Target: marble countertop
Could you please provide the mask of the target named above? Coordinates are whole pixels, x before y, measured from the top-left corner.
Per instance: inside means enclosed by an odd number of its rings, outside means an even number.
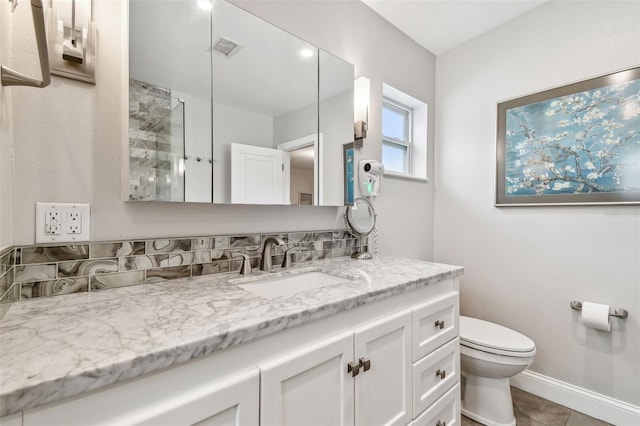
[[[279,331],[462,274],[462,267],[405,259],[380,256],[373,260],[357,261],[346,257],[300,263],[284,274],[308,270],[320,270],[352,278],[345,284],[338,284],[272,299],[260,297],[239,287],[237,273],[185,278],[150,284],[16,302],[0,321],[0,416],[31,408],[196,358]]]

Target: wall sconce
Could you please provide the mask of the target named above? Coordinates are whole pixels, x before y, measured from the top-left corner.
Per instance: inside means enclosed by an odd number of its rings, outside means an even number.
[[[368,125],[368,113],[370,98],[370,80],[365,77],[359,77],[354,82],[354,148],[363,148],[363,141],[366,136]]]
[[[51,67],[51,74],[88,83],[95,84],[95,61],[96,29],[92,19],[92,5],[91,0],[51,0],[51,7],[48,12],[49,44],[49,59]]]

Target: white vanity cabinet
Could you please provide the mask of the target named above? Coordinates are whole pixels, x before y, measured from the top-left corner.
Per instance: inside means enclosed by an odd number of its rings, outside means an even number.
[[[411,421],[411,310],[405,310],[329,340],[281,358],[261,367],[261,422],[262,426],[331,425],[339,426],[355,425],[405,425]]]
[[[0,420],[16,426],[53,425],[229,425],[320,425],[324,426],[460,424],[458,278],[450,278],[315,320],[306,322],[197,359],[24,411],[21,417],[8,416]]]

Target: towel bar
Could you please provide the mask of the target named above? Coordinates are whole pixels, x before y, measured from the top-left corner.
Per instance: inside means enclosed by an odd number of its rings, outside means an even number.
[[[26,86],[44,88],[50,84],[50,72],[44,16],[42,0],[31,0],[31,6],[40,63],[42,80],[38,80],[27,76],[4,66],[1,67],[1,84],[4,86]]]

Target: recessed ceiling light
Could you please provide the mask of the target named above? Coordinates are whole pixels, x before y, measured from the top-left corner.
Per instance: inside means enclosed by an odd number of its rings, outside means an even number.
[[[313,56],[313,51],[310,49],[306,48],[302,50],[301,49],[300,55],[305,58],[308,58]]]
[[[198,7],[202,9],[202,10],[209,11],[213,9],[213,5],[211,1],[209,0],[198,0],[197,3]]]

